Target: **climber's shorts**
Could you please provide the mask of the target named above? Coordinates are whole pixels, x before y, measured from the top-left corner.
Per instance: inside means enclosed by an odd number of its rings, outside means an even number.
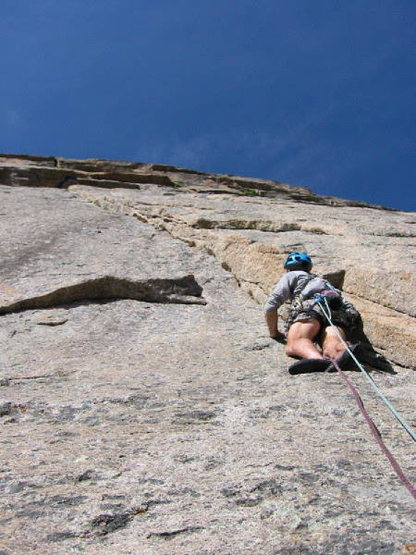
[[[318,321],[322,328],[327,327],[329,323],[320,305],[316,303],[315,299],[311,299],[305,300],[295,299],[291,304],[286,322],[286,333],[294,322],[298,322],[307,321],[313,319]],[[355,327],[355,314],[352,314],[343,308],[336,310],[331,310],[331,317],[332,323],[346,331],[350,330]]]

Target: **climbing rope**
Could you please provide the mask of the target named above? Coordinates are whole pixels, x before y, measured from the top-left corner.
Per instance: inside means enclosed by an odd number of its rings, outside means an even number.
[[[377,427],[365,407],[361,397],[354,385],[344,372],[334,359],[332,362],[337,371],[347,385],[354,397],[360,410],[379,446],[389,461],[393,469],[400,480],[416,501],[416,489],[404,473],[396,459],[385,444]],[[331,312],[326,299],[323,297],[326,307],[322,305],[322,296],[318,301],[324,314],[331,326],[333,326],[339,338],[348,351],[354,361],[367,378],[367,372],[360,363],[349,348],[347,344],[339,333],[337,329],[333,324],[331,318]],[[387,406],[414,440],[415,438],[414,432],[410,427],[392,406],[379,389],[373,380],[370,377],[370,383]]]
[[[386,456],[397,476],[416,501],[416,488],[410,481],[401,468],[399,464],[391,452],[385,444],[377,427],[365,407],[361,397],[355,387],[344,372],[341,369],[335,360],[333,364],[345,382],[352,393],[362,414],[368,425],[379,446]]]
[[[325,297],[321,296],[320,297],[317,302],[320,305],[324,315],[333,328],[344,346],[358,367],[377,394],[382,400],[393,415],[408,433],[415,442],[416,440],[416,433],[388,400],[368,373],[351,351],[348,345],[342,337],[337,328],[333,323],[331,319],[331,310]]]

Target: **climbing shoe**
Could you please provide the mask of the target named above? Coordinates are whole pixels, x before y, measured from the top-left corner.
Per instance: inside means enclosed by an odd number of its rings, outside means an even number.
[[[354,356],[358,361],[362,361],[365,350],[361,344],[356,344],[349,347],[349,351],[347,349],[336,361],[341,370],[358,370],[357,364],[351,356],[350,350]]]
[[[328,370],[332,363],[329,359],[301,359],[290,366],[288,370],[291,375],[314,372],[324,372]]]

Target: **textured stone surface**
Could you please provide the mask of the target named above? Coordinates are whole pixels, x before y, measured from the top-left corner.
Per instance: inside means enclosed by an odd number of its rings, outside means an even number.
[[[163,188],[152,185],[144,185],[141,191],[104,190],[95,188],[75,186],[71,188],[87,199],[109,209],[132,215],[193,245],[207,249],[236,277],[242,289],[259,302],[263,302],[279,276],[286,253],[292,250],[307,250],[313,257],[316,271],[327,276],[344,291],[362,313],[366,334],[372,344],[395,362],[405,366],[413,366],[416,347],[416,302],[415,298],[416,280],[414,272],[416,245],[416,215],[412,213],[389,211],[366,207],[334,206],[294,202],[285,198],[263,199],[244,195],[212,194],[204,192],[168,192]]]
[[[191,184],[177,187],[141,182],[140,189],[121,188],[120,169],[133,170],[128,164],[60,160],[60,165],[88,173],[108,172],[118,188],[69,185],[68,189],[8,185],[0,187],[1,310],[0,323],[0,459],[0,551],[7,553],[248,553],[402,553],[405,545],[415,543],[415,504],[372,439],[354,402],[337,374],[289,376],[282,346],[268,340],[260,303],[278,276],[278,269],[287,249],[306,247],[317,259],[317,268],[342,284],[363,312],[366,333],[392,360],[396,374],[373,372],[374,379],[401,413],[415,426],[414,306],[408,292],[412,286],[413,214],[362,207],[332,207],[313,196],[311,202],[295,202],[288,192],[264,198],[233,189],[214,180],[211,189],[205,175],[180,172]],[[350,373],[385,440],[414,483],[416,475],[413,443],[374,395],[360,373]],[[8,159],[6,165],[33,173],[40,165],[56,167],[56,159]],[[380,257],[369,259],[365,276],[362,266],[369,248]],[[143,283],[153,291],[154,297],[143,297]],[[383,286],[390,288],[387,296],[378,295]]]

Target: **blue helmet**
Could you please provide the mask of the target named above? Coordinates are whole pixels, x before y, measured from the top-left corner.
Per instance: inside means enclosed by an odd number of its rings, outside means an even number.
[[[312,261],[307,253],[291,252],[287,257],[284,264],[284,268],[290,270],[301,270],[310,271],[312,267]]]

